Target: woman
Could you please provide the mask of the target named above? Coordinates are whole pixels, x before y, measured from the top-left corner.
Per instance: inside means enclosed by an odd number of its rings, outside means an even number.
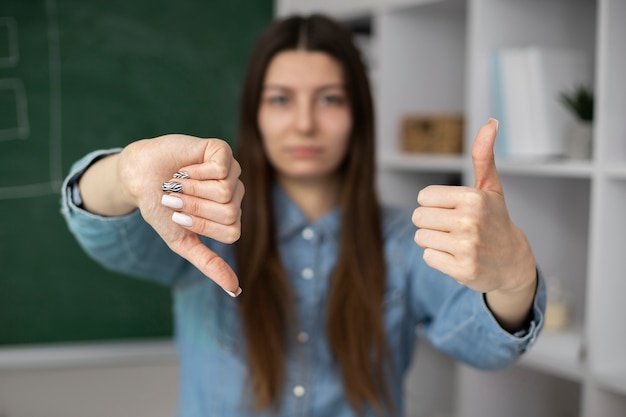
[[[416,326],[421,325],[433,345],[457,359],[488,370],[510,364],[535,340],[543,321],[545,289],[526,238],[510,221],[493,161],[493,144],[498,124],[491,119],[478,133],[473,150],[476,187],[428,187],[420,192],[413,216],[404,211],[379,207],[374,188],[374,133],[372,102],[364,68],[348,31],[324,16],[290,17],[274,24],[259,39],[250,59],[243,90],[236,159],[223,141],[172,135],[134,142],[123,149],[96,151],[75,164],[64,185],[64,210],[69,226],[88,253],[107,268],[172,285],[175,302],[176,337],[180,353],[181,378],[180,416],[209,416],[310,415],[315,416],[402,415],[402,381],[414,349]],[[221,287],[234,298],[225,297]]]

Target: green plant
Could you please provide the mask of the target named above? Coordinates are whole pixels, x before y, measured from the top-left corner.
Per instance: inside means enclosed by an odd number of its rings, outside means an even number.
[[[560,95],[560,102],[580,120],[589,122],[593,121],[594,101],[594,95],[590,88],[581,85],[568,92],[562,92]]]

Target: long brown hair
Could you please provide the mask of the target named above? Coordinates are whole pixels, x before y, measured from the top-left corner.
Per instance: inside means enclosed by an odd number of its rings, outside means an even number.
[[[277,246],[271,192],[275,173],[264,153],[257,118],[266,70],[275,55],[286,50],[302,49],[327,53],[341,64],[353,121],[347,154],[341,166],[342,184],[340,201],[341,217],[340,253],[333,273],[327,313],[327,335],[331,350],[342,370],[344,390],[352,407],[360,413],[367,404],[380,412],[386,407],[393,408],[385,382],[385,363],[388,354],[383,319],[383,301],[385,286],[385,269],[379,207],[375,193],[374,114],[369,84],[363,62],[348,30],[331,19],[317,14],[307,17],[293,16],[274,23],[260,36],[249,60],[242,95],[236,156],[242,167],[241,179],[247,189],[242,205],[242,237],[236,245],[239,278],[245,291],[240,298],[241,314],[246,339],[249,375],[257,410],[277,405],[285,373],[286,337],[295,312],[290,284],[281,264]]]

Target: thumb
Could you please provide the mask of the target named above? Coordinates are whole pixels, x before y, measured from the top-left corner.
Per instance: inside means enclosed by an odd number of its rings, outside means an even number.
[[[242,290],[239,286],[239,281],[236,275],[227,262],[201,242],[197,235],[193,234],[171,243],[170,246],[172,250],[186,259],[190,262],[207,277],[211,279],[232,297],[236,297],[241,294]]]
[[[492,191],[503,194],[502,186],[495,166],[494,145],[498,128],[498,120],[490,118],[486,124],[482,126],[475,138],[472,148],[472,161],[474,169],[475,179],[475,188],[488,191]]]

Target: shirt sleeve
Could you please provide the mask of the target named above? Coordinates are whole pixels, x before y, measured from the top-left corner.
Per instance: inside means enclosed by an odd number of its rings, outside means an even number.
[[[84,171],[97,160],[103,157],[121,151],[116,149],[94,151],[75,163],[62,184],[61,195],[61,212],[70,230],[86,253],[104,268],[124,274],[157,282],[168,286],[192,273],[193,269],[187,261],[170,250],[157,233],[143,219],[138,209],[125,216],[105,217],[88,212],[81,207],[82,203],[77,184]]]
[[[512,364],[534,343],[543,326],[546,302],[546,288],[542,273],[538,270],[538,283],[533,303],[531,315],[526,327],[514,333],[509,332],[502,328],[486,304],[484,294],[476,292],[460,284],[450,277],[426,265],[422,257],[423,250],[416,246],[411,237],[412,249],[409,256],[410,296],[411,307],[417,323],[423,326],[423,333],[435,347],[461,362],[483,369],[498,369]]]

